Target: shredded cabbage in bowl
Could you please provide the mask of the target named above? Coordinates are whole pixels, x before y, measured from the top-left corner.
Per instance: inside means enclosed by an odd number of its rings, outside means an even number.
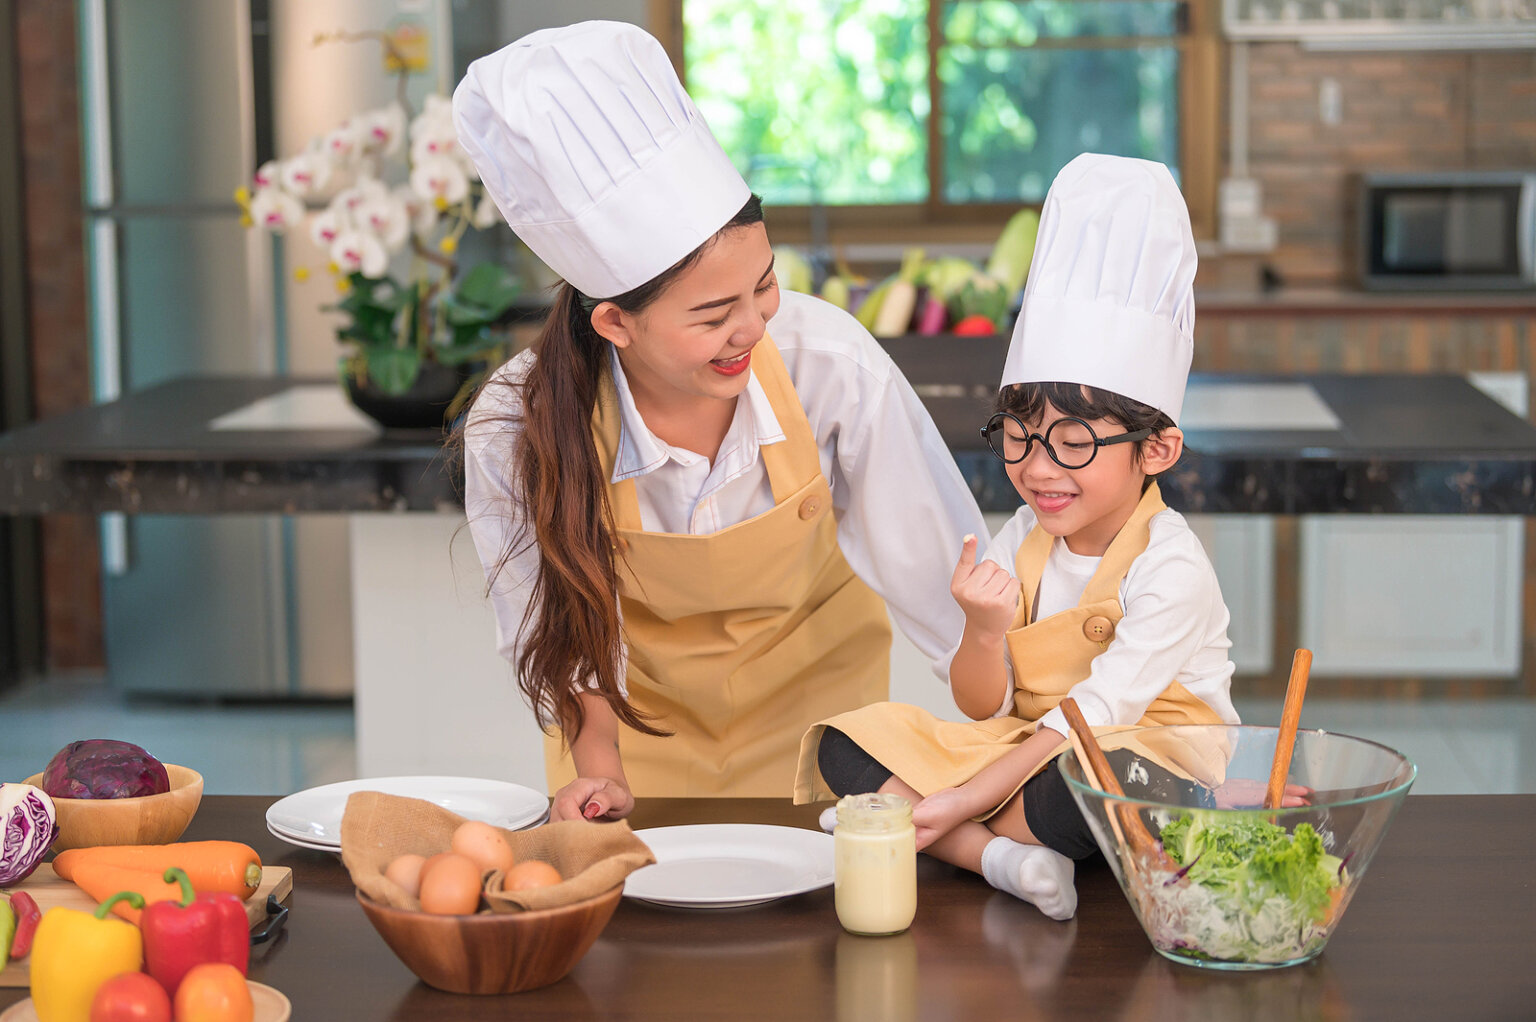
[[[1300,823],[1291,833],[1266,819],[1266,813],[1247,814],[1194,810],[1166,824],[1160,833],[1165,852],[1180,869],[1173,873],[1152,870],[1141,874],[1137,902],[1148,934],[1159,949],[1180,956],[1199,959],[1276,964],[1308,957],[1320,951],[1350,878],[1341,860],[1326,851],[1320,836],[1310,823]]]

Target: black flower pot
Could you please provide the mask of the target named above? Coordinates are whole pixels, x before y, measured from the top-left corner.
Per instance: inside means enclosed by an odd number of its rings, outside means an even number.
[[[423,362],[410,389],[400,394],[389,394],[379,389],[370,380],[360,381],[355,373],[345,373],[345,382],[348,396],[357,408],[386,428],[430,429],[441,430],[446,425],[450,406],[461,389],[479,367],[472,365],[447,366],[436,362]]]

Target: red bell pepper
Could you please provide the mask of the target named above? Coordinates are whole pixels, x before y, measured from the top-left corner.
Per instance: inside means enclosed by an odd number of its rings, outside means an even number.
[[[249,921],[243,904],[236,896],[222,892],[207,892],[196,895],[184,870],[173,867],[166,870],[163,878],[166,883],[179,883],[183,892],[180,901],[161,901],[145,907],[140,924],[144,942],[145,969],[173,998],[184,976],[196,965],[207,963],[225,963],[237,969],[242,976],[247,974],[249,959]]]
[[[10,904],[16,919],[16,927],[9,955],[12,960],[21,959],[29,953],[34,935],[41,918],[41,910],[33,898],[24,891],[16,890],[9,895]]]

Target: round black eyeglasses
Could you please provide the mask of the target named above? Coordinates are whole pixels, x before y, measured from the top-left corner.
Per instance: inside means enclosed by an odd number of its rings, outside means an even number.
[[[1006,464],[1016,464],[1027,459],[1035,441],[1040,441],[1050,458],[1060,467],[1070,470],[1082,469],[1091,463],[1101,447],[1143,440],[1155,431],[1150,427],[1105,438],[1098,437],[1087,421],[1076,417],[1063,417],[1052,423],[1043,434],[1031,432],[1018,417],[1010,413],[1002,412],[993,415],[980,432],[992,453]]]

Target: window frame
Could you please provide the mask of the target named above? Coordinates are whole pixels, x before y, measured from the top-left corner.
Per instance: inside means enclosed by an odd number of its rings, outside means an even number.
[[[1223,77],[1219,0],[1177,0],[1184,5],[1185,31],[1179,37],[1156,41],[1179,49],[1179,152],[1182,188],[1189,208],[1194,235],[1201,240],[1216,237],[1216,198],[1219,169],[1220,88]],[[827,206],[825,212],[828,229],[834,242],[883,244],[992,242],[1001,226],[1016,211],[1039,203],[950,203],[942,200],[942,146],[937,117],[928,118],[928,173],[931,186],[927,201],[913,204]],[[684,0],[648,0],[648,29],[660,40],[686,86]],[[806,206],[774,206],[770,213],[776,236],[788,242],[803,243],[811,237],[811,209]],[[934,110],[942,107],[942,85],[936,70],[943,0],[928,0],[929,87]],[[1088,38],[1042,44],[1056,49],[1127,48],[1124,40],[1101,41]]]

